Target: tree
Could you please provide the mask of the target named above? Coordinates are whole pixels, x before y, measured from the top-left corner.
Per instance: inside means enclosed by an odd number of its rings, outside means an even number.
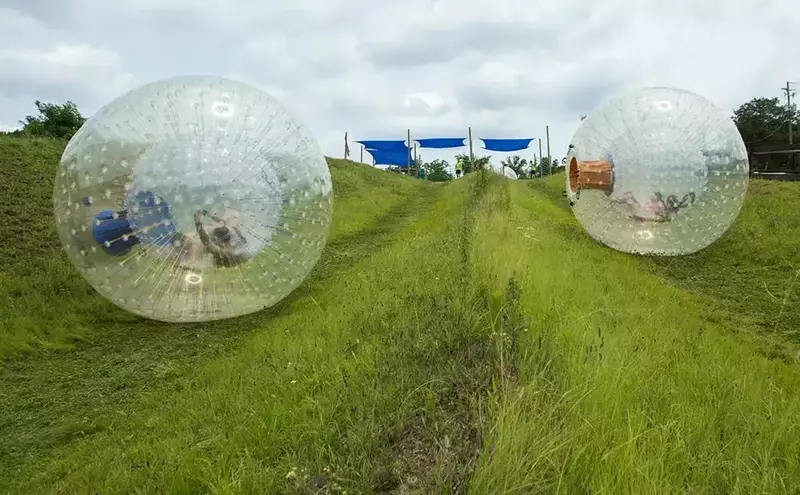
[[[45,136],[69,139],[77,132],[86,120],[80,113],[76,105],[70,101],[60,105],[51,103],[45,103],[37,100],[35,103],[40,115],[36,116],[27,116],[24,120],[19,122],[23,125],[22,133],[27,136],[41,137]]]
[[[491,157],[487,156],[481,157],[475,157],[472,161],[472,166],[473,170],[485,170],[489,169],[491,161]]]
[[[558,173],[563,171],[566,169],[567,161],[567,157],[563,157],[560,161],[554,157],[552,163],[551,173]]]
[[[799,115],[795,107],[791,111],[776,98],[754,98],[734,111],[733,119],[748,148],[752,145],[759,146],[781,144],[788,144],[788,123],[791,118],[793,122],[797,122]],[[796,134],[797,130],[796,124],[793,129]]]
[[[501,165],[512,169],[516,173],[518,177],[522,177],[528,175],[529,165],[528,160],[517,155],[512,155],[514,156],[508,157],[501,161]]]
[[[469,155],[465,154],[459,154],[455,155],[457,166],[461,168],[463,174],[466,174],[472,171],[472,166]]]
[[[471,160],[469,154],[459,154],[455,156],[457,163],[461,165],[463,173],[466,174],[478,170],[488,169],[490,162],[490,156],[478,157],[474,157]]]
[[[436,159],[426,165],[427,171],[427,178],[431,181],[441,182],[453,180],[453,176],[449,171],[450,164],[444,160]]]
[[[552,169],[553,161],[556,161],[548,157],[542,157],[539,169],[542,176],[549,175],[552,173]]]
[[[24,137],[24,135],[22,129],[16,129],[14,130],[4,131],[0,131],[0,135],[8,136],[13,137]]]

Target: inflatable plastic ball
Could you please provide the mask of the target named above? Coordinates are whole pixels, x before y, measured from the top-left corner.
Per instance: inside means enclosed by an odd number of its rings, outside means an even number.
[[[510,180],[517,180],[518,178],[517,174],[511,167],[499,165],[492,164],[489,169],[496,174],[504,177]]]
[[[589,235],[605,245],[624,252],[651,255],[679,255],[692,253],[707,247],[725,233],[737,217],[747,192],[749,176],[748,156],[744,143],[732,119],[702,97],[680,89],[655,87],[641,89],[613,97],[603,103],[584,120],[572,139],[567,159],[566,189],[574,214]]]
[[[219,77],[189,76],[168,79],[145,85],[114,100],[86,122],[70,141],[61,159],[54,187],[54,207],[59,235],[69,260],[98,292],[122,308],[144,317],[171,322],[197,322],[234,317],[272,306],[293,291],[311,271],[325,245],[332,212],[332,185],[327,163],[313,136],[277,100],[249,85]]]

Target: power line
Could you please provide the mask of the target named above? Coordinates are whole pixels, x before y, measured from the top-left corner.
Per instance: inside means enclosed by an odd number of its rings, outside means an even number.
[[[752,141],[747,142],[746,144],[750,144],[757,143],[764,141],[768,139],[777,133],[784,125],[785,124],[791,121],[788,119],[783,121],[775,127],[775,129],[770,132],[766,137]],[[791,140],[790,143],[791,145]]]
[[[797,81],[787,81],[786,86],[781,88],[784,93],[786,93],[787,99],[787,104],[786,119],[782,121],[764,137],[759,139],[747,142],[746,145],[762,142],[770,138],[780,131],[781,128],[788,123],[789,140],[789,144],[793,144],[793,116],[794,114],[791,100],[797,92],[792,89],[791,85],[795,84]]]

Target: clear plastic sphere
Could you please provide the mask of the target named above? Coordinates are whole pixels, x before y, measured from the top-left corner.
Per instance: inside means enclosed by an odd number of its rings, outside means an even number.
[[[732,119],[702,97],[680,89],[653,87],[618,95],[604,102],[585,119],[573,137],[567,159],[566,190],[576,217],[590,236],[609,247],[625,252],[650,255],[680,255],[700,251],[721,237],[737,218],[748,188],[749,166],[745,145]]]
[[[508,179],[517,181],[518,177],[515,171],[511,168],[506,166],[491,164],[490,169],[493,172],[499,175],[501,175]]]
[[[313,136],[276,99],[249,85],[219,77],[191,76],[167,79],[142,86],[114,100],[86,122],[70,141],[61,159],[54,187],[54,208],[60,237],[68,257],[97,292],[121,307],[136,314],[161,321],[188,322],[215,320],[247,314],[276,304],[300,284],[315,265],[325,245],[332,212],[332,185],[327,163]]]

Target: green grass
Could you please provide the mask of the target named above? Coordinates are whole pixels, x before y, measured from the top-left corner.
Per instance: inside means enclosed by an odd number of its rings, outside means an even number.
[[[707,253],[697,254],[696,260],[718,257],[713,268],[696,261],[697,278],[681,281],[682,289],[665,282],[679,279],[685,266],[628,256],[601,248],[580,232],[574,219],[547,191],[551,184],[513,184],[507,210],[484,208],[474,249],[483,253],[480,269],[497,290],[513,275],[522,291],[518,310],[528,318],[524,329],[513,336],[519,351],[514,362],[521,383],[496,398],[493,424],[471,485],[477,493],[561,492],[647,493],[689,491],[693,492],[752,493],[795,491],[800,474],[800,400],[796,393],[800,382],[797,363],[764,357],[764,342],[755,338],[768,329],[757,325],[762,319],[748,318],[749,306],[714,306],[712,302],[735,296],[743,289],[711,284],[711,271],[735,272],[735,266],[763,263],[763,258],[736,257],[732,252],[747,253],[747,249],[734,249],[729,245],[748,242],[734,236],[748,227],[739,225]],[[751,210],[761,202],[773,202],[757,184],[741,222],[760,222]],[[795,246],[775,242],[773,249],[789,248],[781,254],[790,257]],[[752,293],[762,280],[752,277]],[[774,214],[789,213],[788,204]]]
[[[755,179],[750,181],[749,193],[737,221],[721,239],[704,250],[688,256],[661,258],[643,258],[640,265],[658,274],[669,283],[692,293],[708,302],[706,313],[716,313],[718,318],[734,318],[728,324],[733,330],[742,322],[755,325],[769,335],[779,334],[787,340],[800,344],[800,217],[798,213],[800,184],[796,183]],[[529,186],[561,207],[564,212],[570,212],[567,203],[561,195],[564,188],[564,179],[562,175],[544,181],[528,182]],[[569,222],[570,215],[562,215],[574,231],[579,232],[576,222]],[[771,352],[780,352],[775,347]]]
[[[52,187],[56,167],[66,142],[53,139],[20,139],[0,136],[0,184],[4,193],[0,196],[0,213],[5,220],[0,223],[0,238],[9,240],[0,244],[0,259],[5,260],[0,270],[0,299],[9,301],[8,306],[0,310],[0,360],[34,348],[61,348],[94,336],[113,323],[128,324],[139,320],[121,312],[112,304],[97,296],[88,284],[84,282],[63,255],[52,212]],[[335,184],[335,212],[329,242],[332,247],[352,244],[351,237],[367,227],[372,238],[377,231],[391,230],[393,224],[407,217],[416,203],[407,201],[418,189],[419,185],[396,174],[388,175],[366,167],[353,167],[340,160],[329,160]],[[329,249],[333,257],[323,259],[316,271],[338,259],[341,264],[342,249]],[[370,248],[369,243],[355,243],[361,256]]]
[[[797,368],[798,292],[798,184],[755,181],[739,220],[722,240],[694,256],[661,260],[628,256],[597,245],[581,231],[560,193],[564,177],[513,183],[477,175],[446,185],[424,183],[349,162],[330,160],[335,196],[333,229],[322,259],[305,283],[277,306],[255,315],[210,324],[170,325],[131,317],[93,293],[61,254],[50,217],[51,178],[64,142],[0,139],[0,183],[9,193],[1,197],[0,237],[18,242],[0,244],[3,309],[0,321],[0,487],[1,493],[344,493],[650,493],[654,492],[793,493],[800,480],[800,372]]]

